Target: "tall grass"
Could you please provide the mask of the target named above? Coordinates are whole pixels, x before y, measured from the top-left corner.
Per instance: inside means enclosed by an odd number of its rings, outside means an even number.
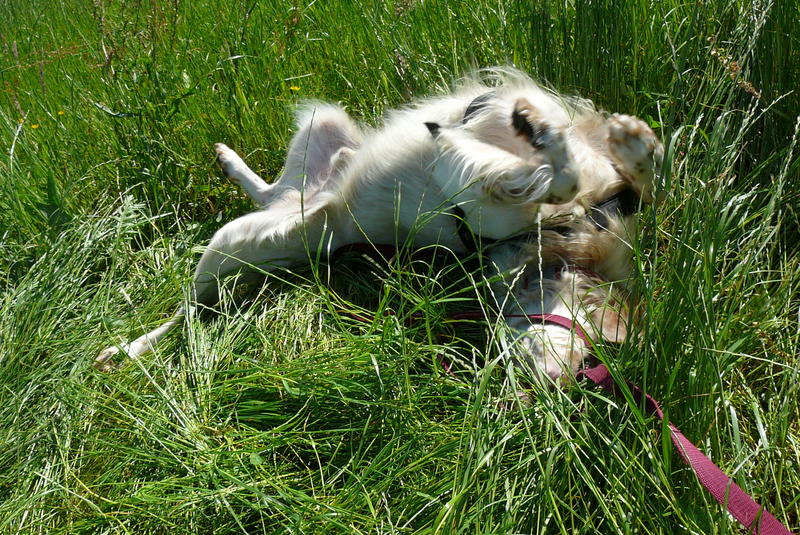
[[[453,325],[447,318],[452,311],[481,305],[481,275],[475,259],[400,259],[388,266],[357,258],[289,274],[242,299],[224,298],[218,314],[186,320],[189,328],[171,337],[152,355],[105,375],[90,366],[100,348],[160,322],[183,300],[198,246],[223,222],[250,209],[249,202],[215,170],[211,146],[219,140],[234,146],[264,177],[278,174],[291,128],[291,106],[304,97],[341,101],[354,116],[374,124],[385,109],[446,87],[474,67],[512,62],[558,90],[593,98],[602,108],[645,116],[669,148],[668,200],[645,215],[636,260],[647,316],[641,327],[644,343],[602,353],[612,368],[655,394],[684,432],[793,530],[800,530],[800,483],[798,182],[798,2],[551,1],[383,2],[121,2],[60,0],[0,3],[0,285],[0,533],[738,533],[738,528],[675,457],[664,429],[634,407],[581,384],[563,391],[533,390],[529,407],[516,404],[514,371],[498,360],[491,327]],[[453,377],[438,364],[442,354],[455,364]]]

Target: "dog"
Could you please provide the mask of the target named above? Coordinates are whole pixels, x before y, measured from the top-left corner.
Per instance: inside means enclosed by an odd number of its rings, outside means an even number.
[[[627,283],[631,270],[632,241],[636,238],[636,214],[641,206],[654,201],[652,185],[663,158],[663,148],[650,128],[633,116],[616,115],[590,126],[589,131],[600,147],[605,143],[614,173],[601,160],[591,173],[583,176],[578,197],[572,203],[539,207],[540,212],[549,214],[547,226],[506,240],[484,240],[487,258],[494,268],[495,280],[492,287],[497,309],[503,311],[505,331],[500,339],[507,357],[530,373],[529,377],[565,382],[591,354],[590,339],[618,343],[626,337],[630,320],[630,296]],[[264,196],[270,187],[249,169],[233,151],[224,145],[217,145],[217,152],[229,178],[244,188],[254,202],[262,205],[269,200]]]
[[[624,254],[619,252],[632,217],[609,214],[604,239],[616,245],[593,255],[597,232],[586,230],[584,221],[592,206],[622,190],[631,191],[642,204],[654,201],[654,178],[663,150],[651,130],[642,121],[628,116],[604,117],[588,101],[559,95],[536,84],[524,74],[511,68],[491,70],[488,79],[471,78],[451,94],[424,100],[388,114],[382,126],[373,130],[356,124],[339,105],[311,102],[299,108],[297,130],[289,145],[283,174],[271,185],[254,173],[235,152],[221,143],[216,146],[217,160],[225,175],[242,188],[261,209],[230,222],[217,231],[199,261],[192,281],[192,303],[214,305],[224,280],[234,274],[257,278],[275,269],[296,267],[355,242],[444,246],[457,253],[473,252],[493,243],[490,254],[500,274],[525,266],[559,261],[596,267],[610,279],[622,280],[627,272]],[[579,357],[570,343],[567,356],[563,344],[535,342],[542,337],[554,340],[562,338],[551,326],[508,320],[517,352],[551,378],[573,368]],[[98,369],[114,369],[113,357],[121,350],[132,359],[151,351],[168,332],[183,322],[184,311],[181,307],[166,323],[128,343],[105,348],[96,359]],[[503,308],[526,303],[522,308],[528,311],[537,299],[516,282],[495,284]],[[575,240],[547,229],[528,240],[530,229],[557,216],[571,226]],[[575,303],[587,301],[576,293],[546,291],[586,322],[590,313],[576,309]],[[542,249],[533,248],[533,242],[547,245]],[[595,257],[620,257],[596,262]]]

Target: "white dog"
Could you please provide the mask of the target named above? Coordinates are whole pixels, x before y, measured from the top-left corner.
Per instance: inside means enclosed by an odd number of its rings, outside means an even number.
[[[494,71],[494,85],[470,81],[452,95],[422,101],[407,109],[390,113],[382,128],[373,131],[358,127],[339,106],[311,102],[298,114],[298,130],[290,143],[284,173],[270,186],[225,145],[217,145],[218,161],[227,177],[239,184],[262,209],[228,223],[216,233],[200,260],[194,276],[193,299],[202,304],[216,303],[223,278],[236,273],[255,274],[306,263],[320,251],[325,256],[341,246],[357,242],[445,246],[456,252],[467,252],[511,237],[516,239],[492,247],[492,257],[504,273],[514,267],[546,264],[548,274],[556,257],[566,266],[583,265],[614,281],[627,276],[629,262],[623,238],[631,215],[596,207],[620,191],[631,191],[637,202],[652,202],[654,170],[660,162],[661,148],[649,127],[629,116],[603,117],[586,101],[564,98],[539,87],[521,73],[509,69]],[[555,325],[513,317],[508,325],[522,337],[515,350],[553,378],[581,360],[582,350],[573,350],[572,337],[552,331]],[[506,308],[520,302],[528,315],[546,293],[553,307],[561,300],[568,315],[589,326],[593,311],[575,304],[588,302],[582,295],[581,271],[572,269],[570,276],[550,277],[554,282],[572,280],[571,291],[540,291],[538,299],[520,277],[512,284],[496,286]],[[168,322],[120,348],[129,356],[136,357],[152,349],[184,316],[181,308]],[[527,232],[556,215],[567,217],[556,230],[543,230],[533,239]],[[119,347],[111,346],[97,357],[96,366],[108,370]],[[602,231],[590,216],[605,213]],[[596,323],[604,331],[611,322]],[[544,274],[536,284],[544,289]]]

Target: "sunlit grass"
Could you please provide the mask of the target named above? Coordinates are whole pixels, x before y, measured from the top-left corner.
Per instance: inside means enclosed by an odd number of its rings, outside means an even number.
[[[308,97],[339,101],[357,118],[375,124],[384,110],[446,87],[474,67],[512,63],[559,90],[592,98],[604,109],[641,115],[659,132],[669,150],[668,199],[657,211],[646,211],[636,260],[647,317],[640,327],[643,343],[608,351],[609,364],[659,398],[673,421],[747,490],[794,530],[800,529],[800,416],[798,384],[798,263],[798,35],[797,2],[498,2],[341,2],[117,3],[8,1],[0,6],[0,315],[0,533],[740,533],[737,527],[681,464],[659,424],[589,386],[529,392],[530,405],[518,404],[514,371],[498,360],[492,337],[477,325],[453,325],[448,314],[480,305],[480,263],[475,259],[401,257],[389,266],[348,255],[335,265],[281,275],[283,281],[224,298],[216,313],[187,318],[187,328],[169,337],[156,352],[105,375],[90,366],[99,349],[162,322],[183,300],[198,249],[219,225],[252,207],[215,169],[212,146],[221,140],[241,152],[256,171],[270,178],[280,171],[295,102]],[[441,355],[453,364],[454,376],[441,369]]]

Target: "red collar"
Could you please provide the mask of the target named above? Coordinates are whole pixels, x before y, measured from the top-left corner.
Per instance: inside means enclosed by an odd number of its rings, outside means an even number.
[[[576,335],[583,340],[584,344],[587,348],[591,348],[592,344],[591,340],[582,326],[575,321],[567,317],[555,314],[532,314],[528,315],[520,314],[506,314],[502,317],[509,318],[515,318],[524,317],[535,321],[537,320],[544,324],[551,324],[559,326],[575,332]]]
[[[501,317],[506,318],[526,318],[530,320],[541,322],[543,324],[551,324],[560,326],[575,332],[578,337],[582,339],[587,348],[591,348],[592,344],[591,340],[584,329],[575,321],[567,317],[555,314],[502,314]],[[467,312],[451,316],[455,320],[468,320],[485,319],[486,317],[483,313],[477,312]]]

